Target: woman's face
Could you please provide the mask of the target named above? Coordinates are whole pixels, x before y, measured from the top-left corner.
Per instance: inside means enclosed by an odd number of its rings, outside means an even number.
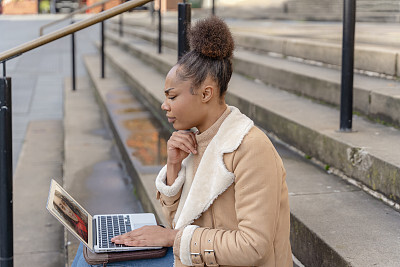
[[[202,101],[201,94],[195,90],[193,95],[191,91],[191,80],[182,81],[177,77],[176,72],[179,66],[174,66],[169,72],[166,78],[164,90],[165,99],[161,106],[162,110],[166,111],[166,115],[170,124],[171,122],[176,130],[187,130],[193,127],[198,127],[203,123],[204,117],[204,105],[202,105]]]
[[[56,196],[54,196],[53,202],[68,216],[75,221],[78,221],[77,217],[73,211],[70,208],[60,197]]]

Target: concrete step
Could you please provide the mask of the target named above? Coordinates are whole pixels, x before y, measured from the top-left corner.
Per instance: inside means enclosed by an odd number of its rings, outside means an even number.
[[[331,105],[340,106],[341,86],[340,88],[341,75],[340,70],[293,61],[263,53],[240,49],[236,49],[234,61],[234,68],[236,72],[272,85]],[[354,110],[374,120],[400,126],[400,81],[383,79],[359,74],[355,74],[354,81]],[[273,50],[294,48],[293,50],[299,49],[312,55],[320,54],[321,56],[330,57],[340,61],[340,48],[332,55],[317,43],[312,43],[313,47],[308,47],[303,41],[297,41],[290,44],[277,39],[272,42],[266,39],[255,43],[245,38],[241,41],[249,47],[258,48],[265,43]],[[143,28],[125,27],[125,31],[128,36],[135,36],[154,43],[158,43],[158,35],[154,32],[150,32]],[[163,45],[168,48],[177,49],[177,36],[172,33],[164,33],[163,38]],[[385,63],[391,61],[382,55],[377,55],[372,61],[376,67],[381,58]],[[360,58],[368,61],[373,56],[370,51],[368,51]],[[111,24],[110,29],[115,31],[118,27]],[[397,60],[396,52],[392,59]],[[235,35],[237,39],[241,35]]]
[[[78,77],[76,91],[72,91],[71,79],[66,79],[64,89],[64,118],[63,125],[65,133],[64,146],[64,167],[63,186],[91,215],[102,214],[135,213],[143,212],[142,206],[135,193],[135,189],[114,140],[113,135],[105,120],[96,97],[96,93],[87,77]],[[67,231],[65,237],[67,252],[67,266],[71,266],[80,241]]]
[[[51,178],[62,184],[63,168],[63,142],[64,138],[62,120],[34,120],[29,123],[16,169],[13,178],[13,211],[14,219],[13,223],[14,239],[14,267],[37,266],[49,267],[58,266],[64,266],[65,262],[64,231],[63,227],[46,209],[47,199]]]
[[[161,144],[166,144],[165,138],[158,132],[163,132],[151,123],[151,113],[137,100],[133,97],[128,86],[118,74],[106,63],[105,79],[100,78],[99,58],[88,56],[83,59],[90,79],[95,89],[97,98],[101,107],[104,112],[114,137],[126,169],[133,183],[135,189],[134,192],[140,201],[142,207],[145,212],[151,212],[155,214],[158,222],[164,225],[168,225],[162,214],[161,208],[156,199],[156,189],[154,185],[156,176],[159,171],[165,163],[165,157],[159,156],[165,154],[160,149]]]
[[[236,25],[235,22],[227,21],[233,32],[236,46],[239,47],[271,53],[276,53],[285,57],[292,57],[336,66],[340,66],[342,58],[341,40],[328,40],[317,36],[287,35],[280,35],[275,32],[264,32],[257,29],[252,29],[248,26],[244,26]],[[390,46],[386,45],[370,43],[356,43],[355,50],[355,59],[354,66],[356,70],[359,70],[384,74],[399,77],[400,73],[399,65],[400,61],[400,49],[395,45]],[[128,34],[132,34],[150,41],[157,41],[158,33],[156,25],[151,23],[147,20],[142,20],[129,19],[124,25],[124,29]],[[168,20],[163,24],[163,38],[171,34],[177,34],[177,26],[174,20]],[[111,20],[110,27],[114,28],[117,27],[117,20]]]
[[[400,256],[396,251],[400,244],[400,214],[356,187],[328,173],[322,168],[294,152],[275,140],[278,151],[282,157],[287,171],[287,180],[289,188],[291,211],[291,241],[294,255],[306,266],[370,266],[374,264],[384,266],[395,266],[400,260]],[[131,155],[131,150],[126,144],[121,119],[116,116],[117,111],[123,109],[135,109],[137,105],[136,101],[132,101],[125,93],[125,88],[130,86],[133,94],[149,107],[160,118],[166,117],[162,113],[157,111],[164,97],[163,90],[165,75],[137,58],[130,55],[120,47],[108,44],[106,48],[107,61],[112,64],[116,71],[107,69],[105,80],[99,79],[99,57],[86,57],[86,65],[89,73],[100,95],[108,114],[119,144],[124,154]],[[135,176],[137,183],[142,183],[144,192],[154,190],[155,172],[145,179],[151,179],[151,183],[144,184],[145,178],[141,175]],[[252,83],[237,75],[234,76],[231,95],[237,95],[241,85]],[[116,101],[112,96],[118,94],[126,98],[124,108],[115,106]],[[154,201],[154,195],[143,194],[150,198],[147,202],[152,203],[157,213],[158,203]],[[165,61],[174,59],[176,55],[172,53],[159,56]],[[154,48],[149,46],[141,41],[137,41],[143,45],[143,49],[154,52]],[[286,101],[290,101],[293,96],[285,92],[277,91],[286,96]],[[250,90],[249,94],[256,98],[260,96]],[[134,169],[137,169],[135,161],[129,159]],[[121,83],[119,76],[124,78],[125,83]],[[269,92],[274,88],[264,88]],[[253,83],[253,87],[261,87]]]
[[[400,159],[397,152],[400,148],[400,131],[394,128],[371,122],[361,117],[354,115],[353,122],[355,133],[341,133],[337,131],[339,124],[339,111],[334,108],[316,103],[312,101],[266,85],[248,79],[238,74],[234,74],[228,90],[227,101],[237,106],[263,128],[276,134],[279,138],[307,154],[325,163],[328,168],[333,167],[371,189],[379,192],[395,202],[400,203]],[[165,49],[162,55],[155,53],[155,47],[143,40],[130,38],[117,38],[111,34],[107,34],[109,38],[119,44],[126,50],[155,68],[164,75],[176,62],[176,51]],[[165,121],[164,115],[159,108],[160,104],[164,97],[163,92],[158,90],[158,86],[154,86],[153,92],[143,88],[141,80],[132,78],[129,73],[123,74],[148,98],[159,118]],[[243,90],[247,91],[244,95]]]

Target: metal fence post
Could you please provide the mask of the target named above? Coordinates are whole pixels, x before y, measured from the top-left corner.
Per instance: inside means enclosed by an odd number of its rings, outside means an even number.
[[[101,78],[105,78],[105,62],[104,47],[105,43],[104,36],[104,21],[102,21],[101,24]],[[104,3],[102,7],[102,13],[104,10]]]
[[[215,15],[215,0],[213,0],[212,3],[212,15]]]
[[[191,21],[191,4],[188,3],[187,4],[185,0],[184,3],[178,3],[178,60],[185,54],[189,51],[190,47],[188,42],[187,35],[188,27],[190,27]]]
[[[161,6],[162,2],[163,1],[159,0],[158,17],[158,23],[159,21],[158,28],[158,53],[161,54],[162,52],[162,23],[161,10]]]
[[[340,121],[340,131],[351,131],[352,129],[353,98],[353,89],[354,67],[354,50],[355,28],[356,6],[356,0],[344,0],[343,25],[343,33],[342,56],[342,63],[341,86],[341,98]]]
[[[0,78],[0,267],[13,267],[13,220],[12,187],[13,166],[12,165],[12,125],[11,78]]]
[[[71,34],[72,48],[72,88],[74,92],[76,89],[76,71],[75,54],[75,33],[73,33]],[[74,22],[73,18],[71,21],[71,24],[75,23]]]

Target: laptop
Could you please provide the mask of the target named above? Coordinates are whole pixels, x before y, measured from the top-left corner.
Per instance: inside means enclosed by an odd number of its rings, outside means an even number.
[[[53,179],[51,182],[47,204],[46,206],[50,213],[55,217],[76,237],[90,250],[95,253],[112,252],[132,251],[139,250],[158,249],[162,247],[131,247],[110,242],[112,237],[134,230],[146,225],[157,225],[154,214],[150,213],[126,214],[119,214],[91,215],[76,201]]]

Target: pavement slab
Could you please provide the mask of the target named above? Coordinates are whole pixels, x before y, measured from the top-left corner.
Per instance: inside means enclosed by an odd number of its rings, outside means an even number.
[[[72,91],[70,79],[65,79],[64,101],[64,129],[65,133],[64,148],[64,187],[91,215],[102,214],[129,213],[141,213],[143,209],[135,194],[135,189],[127,172],[123,161],[116,146],[113,136],[107,124],[103,119],[102,112],[97,103],[93,88],[86,77],[82,77],[77,80],[77,91]],[[67,264],[71,264],[75,256],[79,241],[68,232],[66,236],[67,244]]]
[[[14,266],[27,266],[28,261],[31,266],[62,266],[64,263],[64,248],[63,227],[46,209],[47,197],[51,179],[61,182],[62,178],[63,154],[63,133],[62,122],[59,120],[44,120],[40,121],[32,121],[29,125],[21,152],[21,155],[13,179],[14,227]]]

